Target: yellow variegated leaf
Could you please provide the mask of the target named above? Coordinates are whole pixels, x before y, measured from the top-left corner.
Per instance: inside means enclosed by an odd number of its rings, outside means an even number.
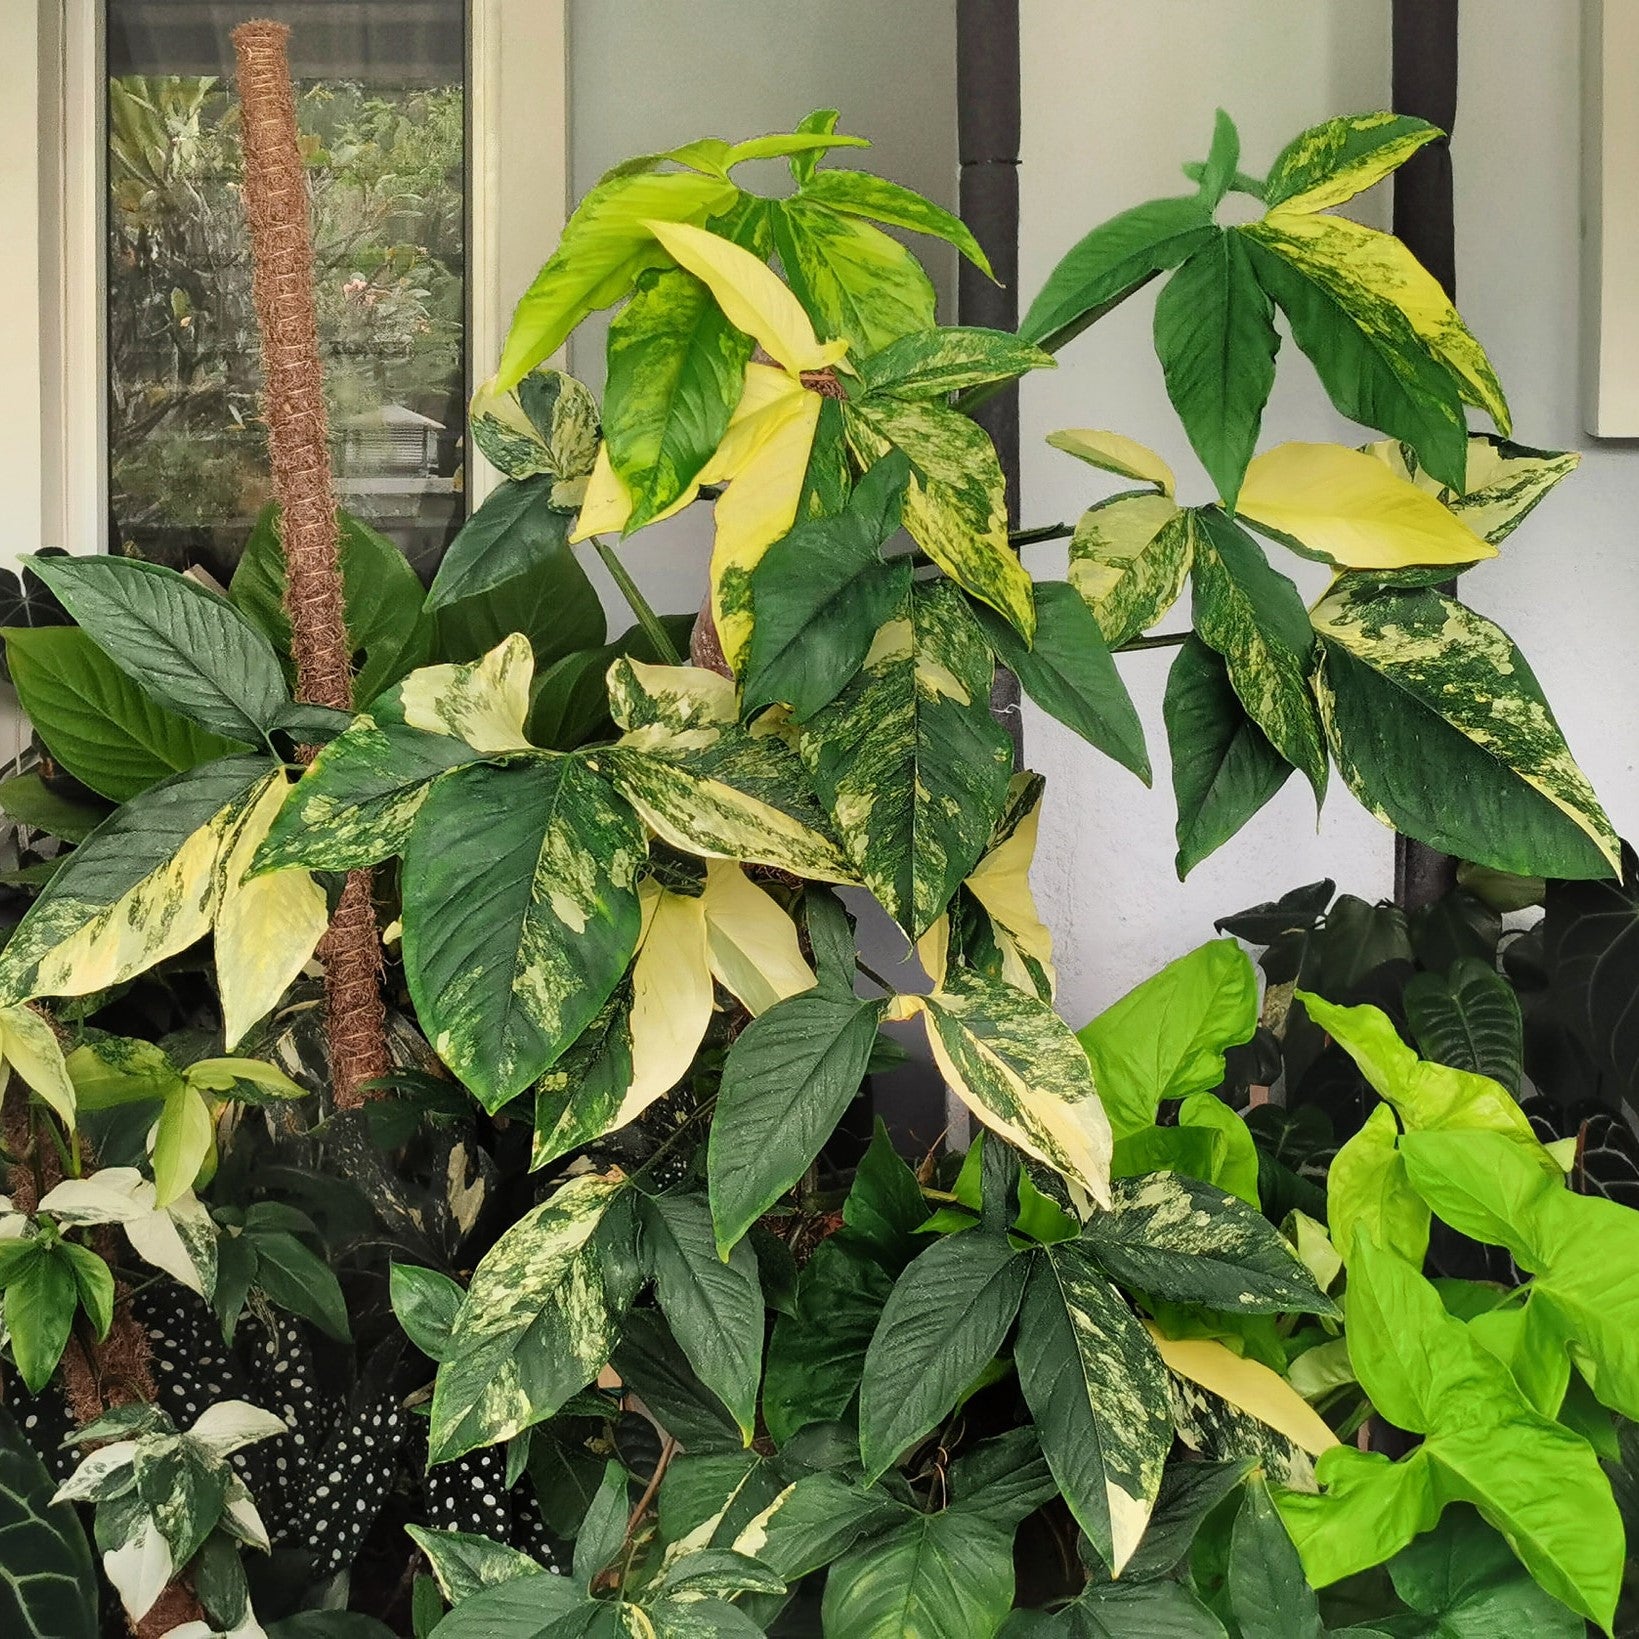
[[[690,666],[671,666],[623,657],[613,662],[605,678],[614,722],[629,733],[652,728],[663,738],[695,730],[737,723],[736,694],[733,681],[712,670]]]
[[[40,1012],[24,1004],[0,1008],[0,1075],[11,1070],[51,1108],[70,1129],[75,1125],[77,1100],[74,1085],[66,1067],[61,1045],[51,1024]]]
[[[1070,547],[1067,577],[1092,612],[1108,644],[1114,648],[1149,628],[1177,601],[1192,563],[1193,539],[1189,512],[1180,510],[1168,495],[1150,492],[1128,492],[1089,508],[1078,521]]]
[[[1465,565],[1496,555],[1496,549],[1429,493],[1394,473],[1384,460],[1336,444],[1287,442],[1256,456],[1247,468],[1236,509],[1245,519],[1265,528],[1303,552],[1343,568],[1396,569],[1417,565]]]
[[[1021,814],[1011,810],[1004,822],[1002,839],[991,847],[965,884],[991,916],[1003,960],[1003,977],[1032,995],[1037,995],[1036,972],[1043,974],[1050,990],[1056,986],[1051,933],[1039,917],[1029,880],[1038,834],[1043,788],[1038,780],[1025,773],[1013,776],[1010,805],[1029,801]]]
[[[513,632],[488,653],[471,662],[424,667],[411,672],[401,684],[401,701],[405,723],[415,728],[460,739],[485,755],[530,749],[523,730],[535,662],[528,638]]]
[[[947,970],[950,935],[949,914],[940,915],[916,941],[915,951],[924,972],[935,989],[942,986]]]
[[[1108,1121],[1095,1089],[1086,1055],[1064,1021],[1033,995],[966,969],[948,971],[941,989],[927,996],[897,996],[889,1016],[903,1019],[919,1011],[926,1018],[929,1043],[945,1080],[981,1122],[1108,1205],[1112,1137]]]
[[[291,786],[283,770],[275,770],[253,796],[222,857],[220,898],[215,937],[215,964],[223,1013],[225,1046],[233,1048],[248,1028],[272,1009],[309,960],[328,923],[327,896],[308,870],[294,865],[246,879],[250,863],[283,806]]]
[[[712,981],[708,963],[706,915],[701,897],[668,892],[650,878],[639,885],[644,925],[632,973],[633,997],[629,1023],[633,1079],[608,1130],[623,1126],[676,1086],[689,1069],[707,1029],[713,1005]]]
[[[1375,184],[1406,161],[1417,149],[1440,136],[1438,128],[1422,120],[1384,110],[1335,118],[1304,131],[1279,153],[1266,182],[1266,198],[1284,212],[1317,212],[1336,206]]]
[[[606,443],[600,442],[575,525],[568,538],[572,545],[597,534],[622,532],[632,509],[631,497],[624,482],[612,467]],[[692,501],[696,488],[690,487],[686,497]]]
[[[736,863],[709,860],[705,889],[697,903],[703,908],[711,973],[756,1016],[779,1001],[812,988],[817,980],[801,954],[795,923],[770,894],[751,881]]]
[[[703,281],[710,289],[729,321],[754,339],[791,375],[828,368],[846,356],[846,341],[819,342],[806,313],[794,295],[763,261],[738,245],[707,230],[682,223],[655,220],[646,225],[678,263]]]
[[[1096,467],[1136,481],[1152,484],[1167,498],[1175,495],[1175,476],[1169,465],[1155,452],[1137,441],[1112,431],[1088,429],[1067,429],[1048,435],[1047,443]]]
[[[1217,1340],[1197,1338],[1176,1340],[1165,1337],[1153,1323],[1145,1322],[1156,1348],[1169,1370],[1198,1384],[1281,1434],[1314,1457],[1340,1443],[1327,1424],[1278,1373],[1255,1360],[1236,1355]]]
[[[1258,222],[1256,237],[1328,290],[1351,286],[1398,309],[1427,348],[1458,377],[1464,399],[1486,411],[1504,436],[1510,431],[1511,419],[1505,395],[1485,351],[1467,327],[1441,286],[1399,239],[1340,217],[1311,215],[1284,205]]]
[[[1507,537],[1552,489],[1580,465],[1579,453],[1539,450],[1511,443],[1490,433],[1469,436],[1463,493],[1457,494],[1421,468],[1413,449],[1398,440],[1384,439],[1364,446],[1365,453],[1385,463],[1393,473],[1435,496],[1473,532],[1494,546]]]
[[[715,533],[710,572],[714,615],[720,644],[730,665],[739,669],[751,634],[749,576],[769,546],[788,533],[796,517],[823,401],[792,378],[755,363],[747,367],[747,390],[718,450],[701,475],[700,483],[728,483],[715,504]]]

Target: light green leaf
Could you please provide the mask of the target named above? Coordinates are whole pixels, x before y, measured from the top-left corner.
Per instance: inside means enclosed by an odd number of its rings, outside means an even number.
[[[833,819],[849,858],[880,902],[912,937],[921,937],[976,865],[1004,803],[1012,759],[1011,743],[988,712],[993,665],[981,631],[962,599],[947,582],[914,588],[891,620],[879,629],[860,673],[842,692],[805,722],[798,747],[813,787]]]
[[[1502,1135],[1489,1132],[1420,1131],[1405,1135],[1401,1150],[1411,1184],[1441,1218],[1464,1234],[1507,1248],[1520,1266],[1532,1274],[1530,1308],[1546,1310],[1572,1359],[1601,1402],[1631,1417],[1639,1408],[1639,1215],[1615,1202],[1571,1192]]]
[[[646,1197],[641,1204],[641,1241],[645,1260],[654,1275],[657,1299],[675,1337],[701,1381],[719,1397],[737,1421],[748,1444],[754,1431],[762,1355],[763,1305],[756,1258],[748,1242],[740,1241],[726,1259],[719,1259],[710,1209],[703,1192]]]
[[[1206,1179],[1256,1210],[1260,1209],[1258,1149],[1244,1119],[1211,1091],[1186,1096],[1180,1103],[1178,1117],[1179,1131],[1208,1130],[1213,1136],[1212,1167]]]
[[[1442,136],[1437,127],[1415,117],[1385,111],[1337,117],[1303,131],[1280,152],[1265,181],[1265,203],[1289,211],[1322,211],[1338,205],[1381,180],[1425,144]]]
[[[868,1479],[874,1480],[933,1428],[996,1355],[1018,1309],[1030,1267],[1029,1258],[1016,1253],[1005,1236],[977,1230],[940,1239],[913,1261],[892,1289],[866,1353],[860,1391],[860,1448]]]
[[[975,386],[1014,379],[1032,370],[1057,367],[1051,355],[1008,332],[976,327],[940,327],[906,335],[857,363],[862,384],[868,392],[888,392],[903,398],[937,398]]]
[[[32,1395],[38,1395],[48,1383],[67,1344],[78,1303],[78,1293],[73,1267],[61,1250],[36,1241],[26,1243],[16,1260],[0,1271],[5,1276],[3,1314],[16,1372]]]
[[[782,1001],[749,1024],[735,1040],[724,1066],[708,1151],[708,1173],[718,1249],[732,1248],[768,1208],[803,1175],[861,1087],[883,1009],[882,1004],[816,990]]]
[[[640,919],[634,880],[647,850],[637,820],[603,781],[571,757],[557,757],[516,769],[469,768],[436,785],[418,811],[404,854],[404,962],[409,989],[431,1045],[491,1111],[498,1108],[540,1076],[591,1021],[618,983],[636,946]]]
[[[1159,1103],[1216,1087],[1224,1075],[1224,1051],[1251,1039],[1258,1022],[1257,980],[1249,959],[1234,939],[1211,941],[1168,965],[1082,1028],[1077,1037],[1092,1064],[1095,1082],[1117,1135],[1135,1132],[1154,1123]]]
[[[78,1093],[52,1022],[42,1011],[24,1004],[0,1008],[0,1079],[13,1072],[56,1113],[69,1130],[75,1126]]]
[[[1168,675],[1164,711],[1172,762],[1172,779],[1178,816],[1176,870],[1181,881],[1195,866],[1230,839],[1279,791],[1293,770],[1246,713],[1221,656],[1192,634],[1180,648]]]
[[[1359,1131],[1338,1150],[1327,1171],[1327,1219],[1334,1246],[1346,1254],[1359,1230],[1377,1244],[1421,1268],[1429,1242],[1429,1207],[1412,1187],[1397,1145],[1398,1129],[1392,1107],[1385,1103],[1374,1108]]]
[[[1064,582],[1036,582],[1036,629],[1033,644],[1026,646],[1011,625],[983,604],[974,608],[994,653],[1018,678],[1022,687],[1036,704],[1149,784],[1150,767],[1141,723],[1094,616],[1076,588]]]
[[[26,560],[95,643],[154,699],[221,737],[258,745],[290,700],[279,661],[264,635],[227,601],[172,570],[130,558],[37,556]]]
[[[938,404],[871,394],[845,404],[843,414],[849,442],[861,464],[868,467],[894,448],[902,449],[911,462],[910,484],[904,506],[904,526],[915,541],[959,586],[1005,615],[1027,640],[1034,634],[1034,611],[1030,580],[1008,542],[1005,485],[994,446],[986,432],[968,417]]]
[[[869,224],[816,203],[806,192],[788,200],[766,202],[772,221],[774,242],[789,286],[825,336],[847,338],[856,354],[871,355],[902,336],[934,327],[936,298],[930,279],[906,247]]]
[[[227,757],[164,781],[122,807],[78,848],[38,896],[0,955],[0,1000],[11,1003],[41,994],[80,995],[110,987],[186,948],[209,931],[221,886],[217,862],[247,799],[273,767],[266,757]]]
[[[1107,1202],[1111,1131],[1086,1054],[1062,1020],[1047,1005],[1009,983],[953,967],[938,990],[926,997],[898,997],[898,1007],[927,1015],[929,1045],[946,1080],[983,1124],[1086,1190],[1096,1201]]]
[[[1319,805],[1326,789],[1327,759],[1321,720],[1308,684],[1315,638],[1294,583],[1271,567],[1257,543],[1215,507],[1197,512],[1193,577],[1196,632],[1203,641],[1224,657],[1230,679],[1247,713],[1283,757],[1306,774]]]
[[[989,260],[968,227],[955,215],[908,188],[871,173],[827,168],[800,179],[802,197],[838,212],[867,217],[882,224],[936,237],[949,243],[988,276],[993,276]]]
[[[1109,645],[1119,646],[1155,624],[1178,599],[1194,558],[1193,514],[1179,509],[1167,494],[1141,492],[1119,494],[1088,509],[1078,521],[1070,546],[1068,578],[1093,613]]]
[[[1099,1273],[1088,1246],[1065,1241],[1034,1255],[1024,1296],[1016,1352],[1020,1383],[1051,1471],[1077,1521],[1116,1575],[1124,1568],[1142,1536],[1156,1498],[1173,1431],[1168,1409],[1166,1372],[1148,1336],[1120,1294]]]
[[[430,1434],[431,1462],[445,1462],[479,1446],[495,1444],[552,1415],[606,1363],[614,1341],[591,1238],[623,1184],[613,1177],[589,1174],[574,1179],[508,1229],[479,1263],[451,1330],[448,1349],[436,1378]]]
[[[644,269],[669,265],[667,256],[645,224],[653,220],[699,223],[727,209],[738,198],[738,190],[723,178],[693,173],[660,173],[623,167],[603,178],[579,203],[566,226],[559,245],[518,303],[492,386],[501,393],[521,382],[528,372],[554,352],[588,313],[621,300]]]
[[[364,656],[354,679],[354,699],[370,700],[407,671],[425,660],[429,633],[421,618],[424,596],[421,582],[402,551],[390,540],[344,510],[337,509],[338,557],[343,579],[343,614],[352,656]],[[230,583],[229,596],[234,606],[258,625],[283,657],[292,654],[291,626],[284,605],[286,577],[277,503],[270,502],[257,517]]]
[[[1154,338],[1169,397],[1226,507],[1233,509],[1244,472],[1256,447],[1263,410],[1273,384],[1279,338],[1274,328],[1272,302],[1258,281],[1242,237],[1223,232],[1194,252],[1169,280],[1155,303]]]
[[[201,1094],[186,1085],[167,1095],[154,1130],[151,1156],[158,1207],[166,1207],[191,1189],[214,1144],[214,1123],[209,1106]]]
[[[1255,1208],[1219,1189],[1179,1175],[1159,1172],[1140,1179],[1118,1181],[1112,1187],[1112,1210],[1093,1214],[1082,1231],[1083,1246],[1113,1280],[1159,1298],[1227,1312],[1334,1314],[1335,1308],[1275,1228]]]
[[[24,712],[58,764],[88,787],[115,802],[127,801],[166,777],[238,749],[234,744],[165,709],[126,676],[81,629],[67,626],[12,628],[4,632],[9,673]]]
[[[1311,616],[1323,647],[1316,688],[1333,753],[1348,786],[1371,812],[1419,839],[1485,865],[1523,875],[1593,878],[1609,875],[1619,862],[1617,836],[1573,757],[1527,662],[1505,633],[1480,615],[1430,588],[1403,592],[1340,590],[1321,601]]]
[[[1157,273],[1179,265],[1221,231],[1212,221],[1211,209],[1200,196],[1154,200],[1126,210],[1092,230],[1060,260],[1031,305],[1020,327],[1020,335],[1053,353]]]

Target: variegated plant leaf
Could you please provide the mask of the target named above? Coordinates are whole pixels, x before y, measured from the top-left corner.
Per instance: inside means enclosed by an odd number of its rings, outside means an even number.
[[[1088,1058],[1068,1026],[1048,1006],[1010,984],[955,967],[948,972],[940,989],[928,996],[897,997],[894,1011],[903,1018],[920,1011],[927,1019],[929,1044],[947,1082],[979,1120],[1029,1155],[1053,1168],[1104,1204],[1109,1202],[1110,1125],[1095,1088]]]
[[[846,434],[860,464],[867,468],[897,447],[911,462],[910,482],[904,505],[903,524],[914,540],[957,584],[1004,615],[1027,640],[1033,635],[1035,612],[1030,580],[1008,543],[1005,483],[991,438],[971,418],[937,404],[898,398],[890,394],[869,394],[844,405]]]
[[[416,816],[405,851],[403,918],[405,975],[419,1020],[434,1049],[492,1111],[537,1079],[580,1034],[607,1000],[627,968],[641,925],[635,882],[647,845],[633,811],[582,760],[556,755],[511,770],[479,766],[460,771],[433,788]]]
[[[1194,551],[1193,513],[1180,509],[1165,493],[1126,492],[1089,508],[1078,522],[1071,542],[1067,577],[1093,613],[1110,647],[1115,647],[1153,626],[1177,601],[1192,564]]]
[[[630,725],[618,745],[586,754],[588,765],[606,774],[652,829],[672,846],[701,856],[768,865],[816,880],[853,881],[855,875],[829,835],[825,816],[804,782],[801,764],[785,740],[767,724],[745,729],[736,722],[733,683],[701,669],[654,667],[621,659],[610,670],[611,702],[618,720]]]
[[[1201,639],[1224,658],[1233,687],[1244,708],[1275,748],[1310,780],[1318,806],[1325,792],[1327,764],[1322,728],[1308,682],[1314,643],[1301,598],[1292,582],[1270,566],[1258,544],[1217,508],[1203,508],[1195,513],[1193,585],[1196,630]]]
[[[1173,1433],[1165,1369],[1145,1329],[1122,1296],[1100,1272],[1085,1245],[1067,1240],[1037,1252],[1024,1295],[1015,1352],[1021,1386],[1051,1471],[1074,1516],[1111,1569],[1118,1576],[1141,1539],[1157,1496]]]
[[[1169,500],[1175,497],[1176,482],[1172,468],[1160,455],[1138,441],[1113,431],[1098,429],[1066,429],[1047,435],[1048,444],[1098,469],[1153,486]]]
[[[1422,146],[1442,135],[1437,127],[1413,116],[1381,111],[1332,118],[1299,134],[1279,153],[1266,179],[1264,197],[1269,206],[1288,212],[1328,210],[1372,186],[1403,163]]]
[[[463,740],[482,756],[530,749],[524,730],[534,666],[533,650],[526,636],[514,632],[482,657],[470,662],[430,666],[413,671],[400,683],[398,696],[404,719],[410,727]]]
[[[1412,447],[1392,438],[1365,445],[1364,451],[1388,465],[1392,471],[1432,494],[1476,535],[1495,546],[1507,537],[1549,492],[1580,465],[1580,453],[1538,450],[1515,444],[1494,434],[1474,434],[1469,437],[1465,486],[1459,493],[1424,471]]]
[[[978,385],[1015,378],[1035,369],[1057,367],[1051,355],[1009,332],[962,326],[935,328],[906,335],[857,363],[866,390],[891,392],[902,398],[937,398]]]
[[[15,1074],[57,1114],[67,1128],[74,1128],[78,1101],[75,1085],[66,1064],[62,1046],[53,1025],[42,1010],[25,1004],[0,1007],[0,1092],[11,1075]]]
[[[1350,790],[1377,817],[1437,848],[1513,874],[1576,878],[1601,877],[1618,871],[1619,841],[1566,743],[1525,658],[1502,630],[1472,610],[1432,589],[1397,591],[1344,588],[1323,599],[1311,613],[1323,653],[1314,684],[1334,756]]]
[[[279,811],[254,858],[251,869],[257,874],[299,865],[313,869],[339,871],[373,865],[402,852],[416,814],[433,784],[452,771],[484,760],[465,740],[440,732],[427,732],[404,723],[397,687],[389,691],[318,752]]]
[[[479,1263],[456,1315],[436,1380],[429,1433],[430,1461],[440,1463],[511,1437],[556,1412],[569,1397],[584,1387],[606,1362],[615,1339],[591,1238],[624,1183],[617,1174],[578,1176],[508,1229]]]
[[[518,481],[538,474],[555,479],[551,496],[554,507],[573,511],[593,465],[599,441],[599,421],[596,402],[586,387],[574,377],[543,364],[534,369],[515,387],[499,393],[491,382],[481,386],[471,401],[468,426],[474,442],[489,462],[508,479]]]
[[[312,955],[329,922],[328,895],[307,870],[296,865],[248,877],[251,863],[291,793],[291,786],[284,769],[272,771],[251,796],[221,856],[219,899],[215,933],[215,961],[226,1048],[233,1048],[251,1025],[271,1011]]]
[[[544,1073],[536,1084],[530,1170],[536,1170],[574,1150],[584,1148],[620,1126],[620,1112],[634,1086],[634,1046],[631,1027],[632,986],[624,981],[573,1045]]]
[[[977,862],[1005,803],[1012,762],[1011,742],[988,711],[993,662],[983,634],[954,585],[942,581],[910,587],[900,611],[880,628],[859,673],[838,696],[803,724],[799,746],[810,780],[833,819],[848,856],[876,897],[914,939],[924,933]]]
[[[219,759],[168,779],[121,807],[76,850],[43,889],[0,955],[0,1003],[15,1003],[38,995],[82,995],[114,985],[185,949],[209,931],[220,896],[219,857],[250,797],[274,767],[269,758],[246,755]]]

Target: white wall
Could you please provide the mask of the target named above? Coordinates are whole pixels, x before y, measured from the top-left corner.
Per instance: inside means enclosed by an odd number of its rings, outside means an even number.
[[[1332,114],[1389,105],[1389,0],[1157,0],[1028,0],[1023,8],[1024,138],[1020,275],[1026,300],[1084,228],[1141,199],[1185,190],[1176,163],[1203,155],[1216,105],[1238,120],[1248,169],[1260,172],[1295,131]],[[1246,830],[1179,885],[1173,872],[1173,808],[1160,706],[1170,651],[1127,655],[1121,663],[1143,715],[1158,776],[1150,792],[1028,707],[1027,757],[1051,779],[1035,885],[1059,944],[1062,1008],[1078,1024],[1158,965],[1211,934],[1212,918],[1325,874],[1364,897],[1387,895],[1392,885],[1392,840],[1335,781],[1317,831],[1309,792],[1297,776]],[[1577,0],[1490,0],[1463,8],[1461,100],[1455,145],[1459,304],[1499,364],[1522,443],[1585,449],[1577,413],[1579,34]],[[1639,672],[1633,641],[1639,584],[1632,543],[1639,511],[1639,449],[1607,445],[1506,545],[1501,559],[1466,578],[1464,595],[1507,627],[1526,650],[1619,829],[1639,822],[1639,778],[1629,717]],[[1030,378],[1023,397],[1025,521],[1072,521],[1089,501],[1116,488],[1041,443],[1060,426],[1113,426],[1156,446],[1177,466],[1184,498],[1211,493],[1165,398],[1149,335],[1154,296],[1146,290],[1071,345],[1058,371]],[[1287,341],[1263,440],[1355,436],[1327,405],[1307,363]],[[1367,195],[1349,212],[1386,228],[1387,201]],[[1305,590],[1318,585],[1314,567],[1276,553]]]

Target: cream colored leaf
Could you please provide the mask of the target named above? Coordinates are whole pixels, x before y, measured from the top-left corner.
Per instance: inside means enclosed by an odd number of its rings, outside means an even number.
[[[575,526],[568,538],[571,543],[578,543],[600,533],[617,533],[623,530],[632,509],[631,497],[624,482],[612,466],[606,443],[600,443]],[[696,490],[689,488],[688,499],[692,500]]]
[[[629,1023],[633,1078],[609,1130],[624,1126],[675,1086],[688,1071],[708,1027],[713,1005],[712,981],[708,962],[706,920],[701,898],[664,891],[652,878],[641,882],[639,890],[644,922],[632,973],[633,997]]]
[[[169,1547],[152,1517],[145,1512],[139,1514],[133,1534],[119,1545],[104,1552],[102,1559],[104,1572],[116,1590],[131,1622],[135,1624],[148,1614],[171,1579],[173,1564]]]
[[[463,740],[475,750],[486,755],[531,749],[523,731],[535,661],[528,638],[513,632],[488,653],[469,663],[430,666],[412,671],[401,684],[401,701],[405,723],[415,728]]]
[[[223,855],[221,895],[215,933],[215,964],[223,1014],[225,1046],[233,1048],[252,1025],[272,1010],[312,955],[329,922],[327,896],[309,871],[294,865],[246,879],[250,863],[286,800],[291,785],[282,769],[269,775],[259,792],[255,792]]]
[[[645,224],[676,261],[708,285],[727,319],[755,340],[790,374],[829,368],[846,355],[846,341],[819,342],[806,312],[786,285],[758,258],[745,249],[705,229],[682,223],[655,220]]]
[[[26,1004],[0,1008],[0,1054],[8,1066],[72,1129],[76,1118],[76,1096],[74,1086],[66,1068],[61,1045],[49,1021],[39,1012]]]
[[[1145,1322],[1159,1355],[1170,1370],[1200,1385],[1278,1432],[1314,1457],[1340,1443],[1326,1423],[1279,1374],[1257,1361],[1236,1355],[1220,1342],[1209,1339],[1167,1339],[1153,1323]]]
[[[1360,451],[1333,444],[1287,442],[1256,456],[1247,468],[1237,505],[1240,515],[1294,543],[1298,549],[1342,568],[1398,569],[1416,565],[1464,565],[1495,556],[1498,551],[1425,490],[1395,474],[1385,462]]]
[[[802,956],[794,922],[769,893],[751,881],[737,863],[709,859],[705,889],[700,901],[704,912],[711,973],[756,1016],[781,1000],[814,987],[816,977]]]
[[[1056,987],[1051,933],[1040,918],[1030,885],[1030,873],[1037,842],[1043,794],[1038,788],[1034,800],[1003,838],[982,859],[965,884],[1008,938],[1003,947],[1004,977],[1034,995],[1036,986],[1024,959],[1039,966],[1051,987]],[[1015,795],[1029,786],[1029,775],[1014,776]],[[1015,955],[1016,971],[1007,970],[1008,954]]]
[[[1112,431],[1088,429],[1068,429],[1048,435],[1047,443],[1100,469],[1141,482],[1153,484],[1168,498],[1174,497],[1176,484],[1173,470],[1158,454],[1137,441]]]

